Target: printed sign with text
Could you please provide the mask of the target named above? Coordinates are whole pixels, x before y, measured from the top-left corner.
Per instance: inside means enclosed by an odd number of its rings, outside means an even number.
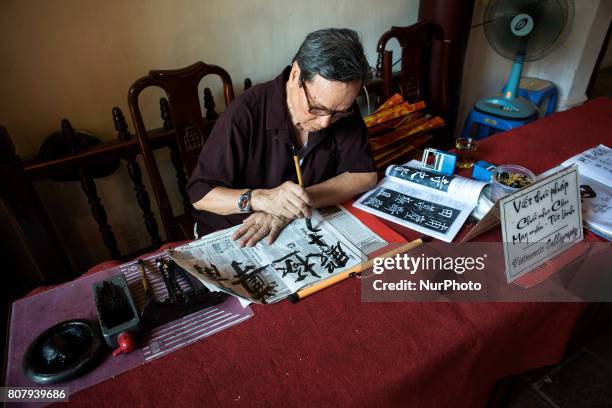
[[[520,276],[554,257],[583,239],[581,204],[577,167],[573,167],[561,171],[511,195],[501,199],[499,203],[500,209],[507,281],[511,282]]]

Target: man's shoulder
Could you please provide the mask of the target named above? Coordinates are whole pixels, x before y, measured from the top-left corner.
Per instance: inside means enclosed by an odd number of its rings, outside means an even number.
[[[230,103],[220,115],[214,127],[212,132],[215,136],[224,137],[229,133],[236,135],[234,136],[252,137],[260,132],[258,130],[265,123],[267,102],[272,91],[270,81],[253,86],[243,92]]]
[[[230,105],[225,111],[243,114],[251,114],[249,115],[259,114],[264,107],[274,86],[273,81],[268,81],[263,83],[257,84],[241,93]]]

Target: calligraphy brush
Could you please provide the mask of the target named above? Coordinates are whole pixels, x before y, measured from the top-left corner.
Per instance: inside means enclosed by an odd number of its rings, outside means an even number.
[[[303,188],[304,187],[302,175],[300,165],[299,163],[298,150],[293,144],[292,147],[292,151],[294,163],[297,175],[299,185]],[[306,218],[306,224],[308,229],[312,231],[313,229],[312,225],[311,220],[310,218]]]
[[[413,241],[404,244],[366,261],[353,266],[331,277],[319,281],[288,296],[288,298],[291,303],[295,303],[306,297],[318,292],[339,282],[361,273],[366,270],[372,267],[376,258],[392,258],[399,254],[404,253],[419,246],[425,242],[429,242],[431,237],[421,236],[421,237]]]

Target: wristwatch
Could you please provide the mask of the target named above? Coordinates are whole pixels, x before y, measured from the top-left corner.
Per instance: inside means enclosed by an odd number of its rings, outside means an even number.
[[[251,195],[253,190],[251,189],[240,195],[237,204],[238,208],[241,213],[247,213],[251,212]]]

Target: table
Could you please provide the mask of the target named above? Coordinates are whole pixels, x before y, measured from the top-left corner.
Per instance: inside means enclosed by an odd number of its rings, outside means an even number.
[[[242,324],[71,396],[72,405],[116,406],[127,402],[131,405],[214,406],[389,406],[481,406],[485,404],[496,381],[506,376],[557,362],[562,356],[570,334],[585,308],[584,304],[502,303],[361,303],[359,279],[350,279],[295,304],[284,302],[268,306],[252,306],[256,316]],[[497,164],[514,163],[523,165],[539,173],[598,143],[612,145],[612,132],[609,127],[612,110],[612,100],[601,98],[570,111],[559,113],[507,133],[497,134],[481,142],[480,152],[486,160]],[[481,241],[500,241],[500,232],[498,228],[482,236]],[[397,227],[398,231],[412,238],[413,232]],[[600,240],[594,234],[586,233],[586,240]]]

